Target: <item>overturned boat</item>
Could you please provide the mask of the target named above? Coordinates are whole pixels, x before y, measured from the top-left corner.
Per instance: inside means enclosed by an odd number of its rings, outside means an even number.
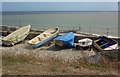
[[[2,39],[2,44],[5,45],[13,45],[19,42],[24,40],[28,35],[31,27],[30,25],[26,26],[20,28],[8,35]]]
[[[104,36],[100,36],[98,39],[93,42],[94,47],[100,51],[109,51],[113,50],[118,49],[118,45],[117,41],[114,40],[110,38],[108,38]]]
[[[54,38],[56,35],[57,37],[57,35],[59,32],[59,27],[56,27],[49,29],[37,36],[29,41],[28,40],[28,45],[34,48],[38,48],[36,47],[40,46]]]
[[[84,47],[91,46],[92,44],[92,40],[88,38],[83,38],[85,39],[82,39],[78,41],[79,45],[79,46]]]
[[[93,41],[92,40],[88,38],[86,38],[78,40],[78,44],[76,46],[77,51],[78,50],[82,49],[82,50],[87,48],[87,49],[91,50],[91,48]]]
[[[74,47],[74,37],[75,37],[73,32],[68,32],[70,33],[67,33],[58,37],[54,39],[55,43],[56,46],[65,47]]]

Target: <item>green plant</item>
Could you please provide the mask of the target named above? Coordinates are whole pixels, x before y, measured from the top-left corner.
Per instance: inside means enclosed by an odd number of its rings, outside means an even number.
[[[57,69],[54,67],[53,66],[50,70],[53,72],[55,72]]]
[[[68,70],[63,69],[62,72],[64,73]]]

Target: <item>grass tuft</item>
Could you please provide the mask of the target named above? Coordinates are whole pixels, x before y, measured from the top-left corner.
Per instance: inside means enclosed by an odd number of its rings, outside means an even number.
[[[62,72],[65,73],[68,71],[65,69],[63,69]]]
[[[11,64],[16,63],[28,63],[28,60],[24,58],[15,57],[7,56],[3,56],[2,59],[4,61],[7,63],[13,63]]]
[[[105,62],[101,60],[98,63],[94,64],[88,63],[86,58],[82,58],[77,60],[78,61],[66,62],[65,62],[61,60],[56,58],[52,58],[48,57],[44,59],[38,58],[33,57],[35,56],[24,56],[26,55],[14,56],[4,55],[3,54],[2,59],[4,70],[3,74],[6,75],[14,73],[16,71],[20,72],[16,74],[21,74],[25,73],[24,74],[28,72],[28,73],[30,72],[32,73],[33,71],[35,75],[36,74],[35,71],[37,71],[39,75],[40,70],[41,72],[42,70],[44,74],[44,71],[50,71],[46,73],[50,73],[49,74],[53,72],[54,73],[66,74],[68,73],[72,74],[80,72],[81,71],[73,72],[73,70],[77,70],[82,68],[82,69],[86,68],[84,69],[97,70],[102,72],[111,71],[116,71],[118,68],[118,61],[116,60],[111,61],[106,59]],[[6,71],[11,70],[9,73]],[[17,70],[13,68],[18,68],[18,70]],[[34,70],[29,70],[32,69]],[[11,67],[12,65],[12,69]],[[29,69],[28,67],[29,65]]]
[[[53,72],[56,72],[57,70],[57,68],[56,67],[52,67],[50,70]]]

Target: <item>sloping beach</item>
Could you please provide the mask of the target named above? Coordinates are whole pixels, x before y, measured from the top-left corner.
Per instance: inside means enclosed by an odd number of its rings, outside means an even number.
[[[31,48],[27,45],[26,41],[25,43],[21,43],[16,45],[12,47],[1,47],[3,57],[2,61],[3,59],[3,75],[27,75],[53,75],[73,75],[92,75],[117,75],[117,69],[116,71],[112,68],[114,67],[109,68],[109,64],[105,67],[93,65],[89,63],[84,62],[84,58],[86,57],[86,58],[91,55],[94,55],[95,53],[93,49],[90,51],[86,50],[82,51],[81,50],[77,50],[74,48],[68,49],[64,49],[58,48],[54,46],[54,43],[51,44],[53,45],[48,46],[46,45],[39,47],[35,49]],[[102,60],[103,64],[105,63]],[[16,68],[18,69],[15,69]],[[112,69],[114,70],[111,70]]]
[[[34,37],[41,33],[41,32],[34,30],[32,30],[32,31],[28,37],[26,38],[25,42],[21,42],[13,46],[4,46],[0,47],[0,51],[2,51],[3,75],[24,75],[28,74],[31,75],[47,75],[65,75],[63,74],[70,75],[84,75],[82,74],[89,75],[87,74],[93,75],[97,74],[98,75],[117,75],[118,69],[117,69],[118,67],[116,59],[112,61],[100,59],[96,64],[93,64],[89,63],[89,56],[95,55],[95,54],[99,55],[99,53],[92,47],[93,48],[89,51],[88,49],[84,50],[76,50],[76,48],[62,48],[55,46],[53,40],[52,40],[45,44],[37,48],[33,48],[28,45],[27,42]],[[81,38],[89,37],[94,38],[96,37],[88,34],[80,34],[75,33],[75,45],[77,45],[76,41]],[[6,34],[6,32],[2,32],[5,36]],[[66,33],[61,33],[58,35],[62,35]],[[51,44],[50,45],[47,43],[51,42]],[[9,29],[13,31],[15,30]],[[113,65],[112,67],[110,66]],[[112,60],[111,58],[110,60]],[[29,69],[28,67],[29,65]],[[18,69],[15,69],[16,68]],[[30,70],[31,69],[33,70]]]

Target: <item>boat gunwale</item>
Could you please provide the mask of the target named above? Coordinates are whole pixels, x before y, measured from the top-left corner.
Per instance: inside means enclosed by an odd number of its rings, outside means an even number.
[[[57,33],[59,32],[59,27],[55,27],[51,28],[45,31],[32,39],[28,41],[29,44],[34,45],[35,45],[51,37]],[[32,43],[31,41],[36,38],[37,38],[51,30],[53,29],[58,29],[54,32],[56,33],[51,34],[51,36],[47,38],[47,37],[44,39],[36,43]],[[49,34],[49,33],[48,32],[48,34]]]

